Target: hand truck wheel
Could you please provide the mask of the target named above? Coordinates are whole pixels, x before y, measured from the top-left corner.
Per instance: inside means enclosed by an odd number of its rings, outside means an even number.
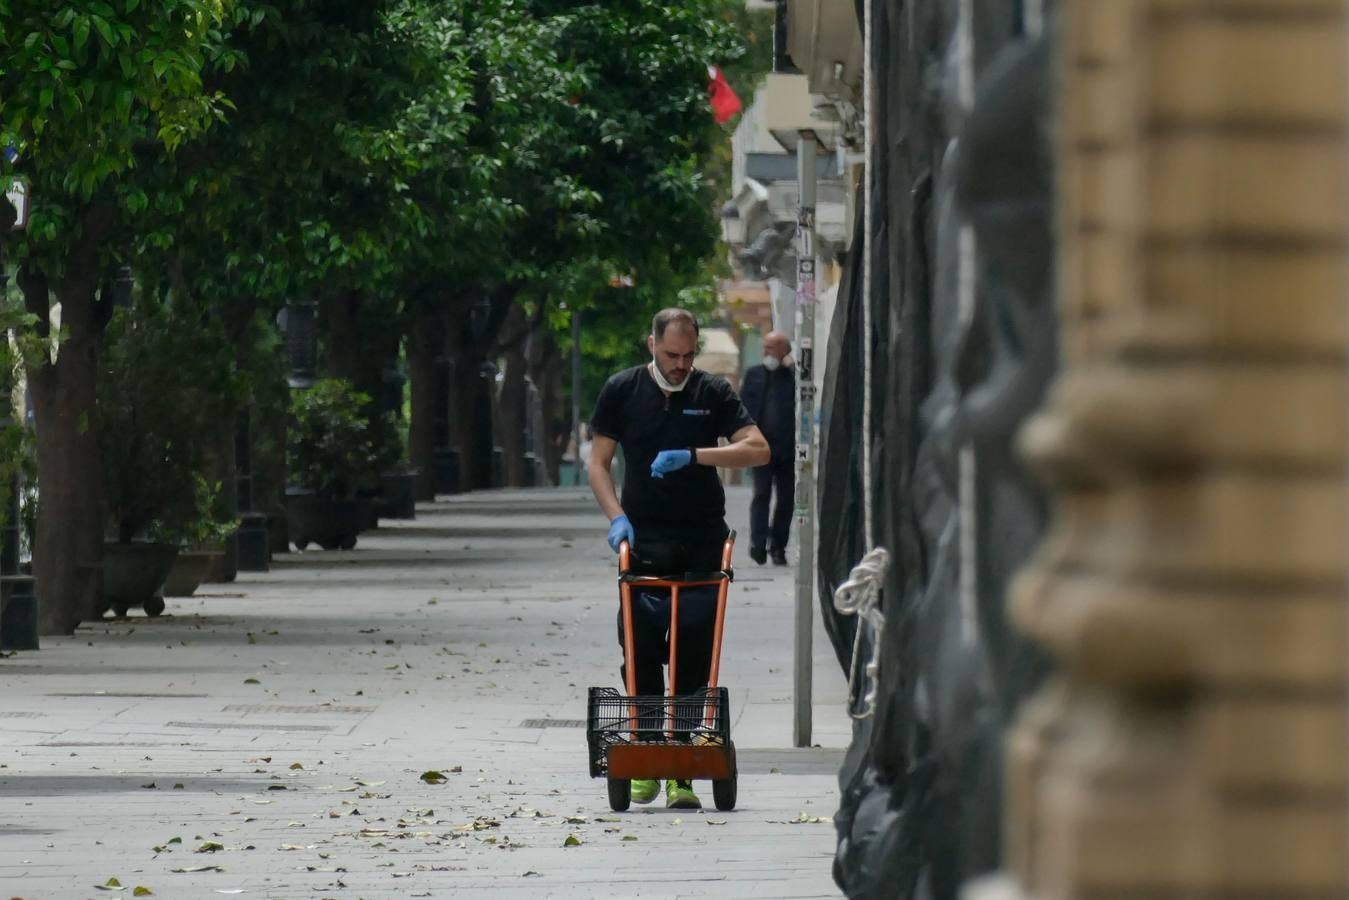
[[[738,777],[738,771],[733,748],[731,748],[731,765],[730,776],[725,779],[713,779],[713,795],[716,808],[721,811],[729,811],[734,809],[737,801]]]
[[[631,787],[628,779],[610,777],[607,779],[609,802],[612,811],[621,812],[629,809],[631,798]]]

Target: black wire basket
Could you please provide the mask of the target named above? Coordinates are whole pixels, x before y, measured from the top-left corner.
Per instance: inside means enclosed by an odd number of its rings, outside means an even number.
[[[657,696],[627,696],[612,688],[591,686],[589,693],[587,728],[591,777],[606,777],[608,770],[608,750],[615,745],[637,743],[691,744],[728,747],[730,743],[729,693],[725,687],[712,688],[677,697]]]

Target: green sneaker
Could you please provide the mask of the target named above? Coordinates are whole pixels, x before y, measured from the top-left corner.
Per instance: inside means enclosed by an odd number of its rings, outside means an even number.
[[[667,808],[678,809],[700,809],[702,805],[699,799],[692,790],[691,781],[670,779],[666,783]]]
[[[654,800],[658,793],[660,783],[658,779],[631,779],[630,784],[630,796],[633,803],[646,804]]]

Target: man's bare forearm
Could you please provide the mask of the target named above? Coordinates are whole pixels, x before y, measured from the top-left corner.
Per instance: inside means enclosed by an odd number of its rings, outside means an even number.
[[[611,520],[624,513],[618,498],[612,475],[608,467],[600,464],[592,460],[587,469],[589,485],[595,498],[605,515]]]
[[[740,468],[766,465],[770,459],[770,451],[766,440],[756,430],[753,434],[743,437],[739,440],[721,447],[698,448],[696,454],[696,464],[724,468]]]

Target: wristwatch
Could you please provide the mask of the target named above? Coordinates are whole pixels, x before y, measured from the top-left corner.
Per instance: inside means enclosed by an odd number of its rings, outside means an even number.
[[[697,446],[690,446],[687,448],[690,453],[690,465],[698,465],[697,452]]]

